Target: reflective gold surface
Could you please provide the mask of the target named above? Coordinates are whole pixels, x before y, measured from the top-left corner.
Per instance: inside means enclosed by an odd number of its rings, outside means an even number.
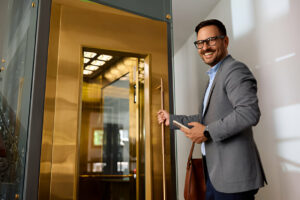
[[[160,92],[154,89],[160,84],[160,77],[163,77],[165,88],[165,108],[168,109],[168,99],[167,27],[166,23],[148,19],[98,4],[82,2],[78,0],[61,0],[53,2],[51,14],[50,37],[48,59],[47,79],[42,150],[40,180],[39,199],[76,199],[77,193],[79,146],[79,138],[81,115],[81,107],[80,103],[82,78],[81,59],[81,51],[83,46],[149,55],[145,61],[145,79],[145,107],[146,167],[146,199],[162,199],[162,171],[161,138],[160,128],[156,120],[156,113],[160,106]],[[167,186],[170,182],[170,158],[169,131],[165,132],[166,166]],[[167,194],[171,192],[167,187]]]
[[[145,107],[144,105],[145,111],[145,116],[144,114],[145,120],[144,118],[145,124],[145,150],[146,148],[145,157],[146,161],[144,162],[146,163],[145,170],[145,176],[146,176],[145,180],[146,188],[145,187],[146,193],[146,198],[147,200],[151,200],[153,199],[152,188],[153,183],[152,179],[154,172],[153,174],[152,166],[153,168],[152,161],[152,148],[153,150],[152,143],[151,120],[151,116],[149,114],[151,110],[151,95],[150,93],[151,89],[150,78],[151,70],[150,72],[151,59],[151,55],[150,55],[145,58],[145,67],[144,65],[145,71],[145,75],[144,79],[145,83],[144,90],[144,101]]]
[[[44,118],[42,144],[42,149],[40,165],[39,190],[39,199],[50,199],[51,182],[52,164],[52,155],[53,145],[54,127],[55,108],[56,96],[56,83],[58,63],[58,53],[59,39],[60,17],[60,6],[56,4],[52,4],[52,10],[50,26],[51,27],[50,32],[49,38],[48,57],[47,71],[46,86],[45,98],[44,111]]]

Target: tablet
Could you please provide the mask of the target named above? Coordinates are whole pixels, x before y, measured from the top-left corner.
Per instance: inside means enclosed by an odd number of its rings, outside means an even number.
[[[182,128],[189,129],[189,128],[179,122],[175,120],[173,120],[174,127],[175,126],[179,128]]]

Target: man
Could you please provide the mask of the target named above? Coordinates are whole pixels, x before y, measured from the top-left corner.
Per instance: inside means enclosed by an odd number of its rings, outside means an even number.
[[[201,22],[195,29],[197,35],[197,39],[194,43],[202,60],[211,67],[207,72],[210,78],[206,91],[203,96],[203,105],[200,114],[191,116],[175,115],[171,115],[165,110],[158,111],[158,123],[164,123],[172,129],[176,128],[173,124],[173,119],[191,128],[189,129],[181,128],[180,130],[184,132],[186,136],[196,143],[202,143],[201,150],[202,150],[207,188],[206,195],[206,200],[249,200],[255,199],[255,195],[260,187],[262,187],[266,181],[264,173],[257,148],[253,138],[252,127],[258,123],[260,116],[260,111],[258,105],[256,80],[246,65],[236,60],[229,55],[227,49],[229,42],[225,27],[222,22],[214,19]]]

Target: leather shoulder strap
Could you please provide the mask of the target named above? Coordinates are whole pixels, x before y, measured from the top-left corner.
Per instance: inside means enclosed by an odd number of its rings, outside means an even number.
[[[188,163],[192,158],[194,148],[195,142],[193,142],[191,147],[188,159]]]

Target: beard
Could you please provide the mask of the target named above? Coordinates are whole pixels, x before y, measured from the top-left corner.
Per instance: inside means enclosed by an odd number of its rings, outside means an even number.
[[[226,56],[226,52],[219,49],[219,51],[218,51],[214,49],[209,48],[209,49],[204,50],[206,51],[201,52],[201,57],[204,62],[205,63],[210,66],[212,67],[216,65],[219,62]],[[205,56],[205,54],[208,54],[211,53],[211,55]]]
[[[201,57],[204,63],[206,63],[208,65],[213,66],[218,63],[218,60],[216,54],[215,56],[215,51],[211,49],[208,49],[203,52],[201,52]],[[205,54],[208,54],[210,53],[212,54],[208,56],[210,57],[205,56]]]

